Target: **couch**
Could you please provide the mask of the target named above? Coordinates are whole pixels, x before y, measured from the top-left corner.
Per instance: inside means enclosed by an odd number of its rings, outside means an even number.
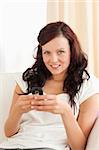
[[[6,137],[5,137],[3,128],[4,124],[5,121],[7,116],[8,116],[9,109],[10,107],[13,94],[13,91],[15,87],[16,84],[15,81],[16,76],[20,73],[0,73],[0,143],[6,139]],[[92,129],[88,138],[87,145],[85,150],[99,150],[99,119],[97,116],[97,119]]]

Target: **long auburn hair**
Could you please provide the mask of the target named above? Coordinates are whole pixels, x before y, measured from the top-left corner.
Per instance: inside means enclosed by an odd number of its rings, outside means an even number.
[[[71,105],[71,107],[76,105],[75,104],[74,98],[79,91],[84,80],[87,79],[87,81],[90,77],[86,69],[88,62],[87,58],[83,51],[82,50],[79,42],[76,35],[68,25],[63,22],[59,21],[57,22],[53,22],[48,24],[43,28],[40,31],[37,39],[39,43],[37,47],[37,53],[36,60],[32,67],[27,69],[23,74],[23,80],[27,82],[27,94],[29,94],[30,93],[33,86],[36,86],[43,87],[47,79],[48,79],[52,76],[51,72],[47,69],[43,61],[42,54],[42,46],[56,37],[60,36],[61,35],[65,37],[68,40],[70,48],[70,54],[71,52],[70,59],[70,64],[68,68],[66,73],[66,77],[64,81],[63,88],[64,93],[67,93],[69,96],[69,101]],[[83,74],[85,71],[86,76],[84,79]]]

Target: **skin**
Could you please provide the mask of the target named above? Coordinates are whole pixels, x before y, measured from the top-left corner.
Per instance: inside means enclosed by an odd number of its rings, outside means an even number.
[[[53,74],[52,78],[55,80],[64,80],[66,72],[67,69],[70,63],[70,48],[68,42],[68,41],[65,37],[61,36],[59,37],[57,37],[53,40],[52,40],[43,46],[42,47],[42,54],[43,60],[48,70]],[[52,68],[55,66],[56,66],[56,68]],[[60,67],[57,67],[58,66]]]
[[[65,128],[68,139],[68,143],[70,146],[72,150],[84,150],[88,136],[93,125],[96,119],[98,110],[99,110],[99,94],[96,94],[90,97],[83,102],[80,106],[80,112],[78,118],[78,120],[76,120],[72,112],[71,108],[67,102],[63,101],[62,100],[57,98],[57,95],[62,93],[63,84],[67,69],[70,63],[70,50],[69,46],[68,41],[65,37],[59,36],[42,46],[42,52],[43,60],[46,66],[50,71],[52,73],[52,77],[48,80],[46,82],[44,86],[44,92],[46,92],[46,95],[22,95],[20,96],[16,94],[16,92],[21,93],[19,92],[23,93],[21,89],[18,85],[16,86],[10,111],[8,118],[5,124],[5,134],[7,137],[11,137],[13,135],[17,133],[20,127],[20,122],[22,114],[30,111],[31,110],[50,112],[54,114],[60,114],[61,117]],[[74,138],[74,135],[76,135],[76,138]]]

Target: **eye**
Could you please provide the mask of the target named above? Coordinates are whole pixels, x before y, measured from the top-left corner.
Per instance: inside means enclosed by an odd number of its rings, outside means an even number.
[[[48,51],[44,51],[43,55],[44,54],[49,55],[51,53]]]
[[[65,53],[65,51],[64,50],[60,50],[56,53],[58,53],[58,55]]]

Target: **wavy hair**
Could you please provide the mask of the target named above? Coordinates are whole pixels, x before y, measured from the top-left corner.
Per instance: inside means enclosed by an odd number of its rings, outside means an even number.
[[[47,79],[48,79],[52,76],[51,72],[47,69],[43,61],[42,54],[42,46],[56,37],[60,36],[61,35],[65,37],[68,41],[69,43],[71,56],[70,60],[70,64],[67,70],[67,74],[65,80],[64,79],[63,91],[69,95],[69,101],[71,105],[71,107],[76,105],[75,104],[74,98],[79,91],[84,80],[87,79],[87,81],[90,77],[86,69],[88,62],[87,57],[82,50],[79,42],[76,35],[68,25],[63,22],[59,21],[57,22],[53,22],[48,24],[43,28],[40,31],[37,39],[38,39],[39,44],[37,47],[37,53],[36,60],[32,67],[27,69],[23,74],[23,80],[27,82],[27,94],[31,92],[32,87],[35,86],[43,87]],[[84,71],[86,75],[84,79],[83,75]]]

